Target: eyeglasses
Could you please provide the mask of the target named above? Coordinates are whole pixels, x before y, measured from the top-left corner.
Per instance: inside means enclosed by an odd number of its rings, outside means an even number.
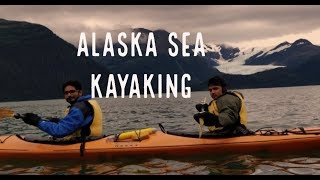
[[[78,91],[79,90],[71,90],[69,91],[64,91],[64,94],[67,95],[70,93],[71,94],[72,94]]]

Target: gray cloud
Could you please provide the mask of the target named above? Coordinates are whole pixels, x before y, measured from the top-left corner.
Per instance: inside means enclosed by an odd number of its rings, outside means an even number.
[[[204,37],[205,42],[213,42],[218,43],[229,42],[233,43],[284,36],[290,34],[307,33],[320,28],[320,6],[304,6],[280,5],[276,6],[264,5],[255,6],[251,5],[223,6],[214,5],[208,6],[196,5],[190,6],[186,5],[164,6],[115,6],[111,5],[101,6],[8,6],[0,5],[0,18],[12,20],[19,20],[28,21],[45,25],[61,37],[77,45],[80,32],[83,31],[88,33],[97,32],[97,35],[103,38],[106,32],[114,30],[142,27],[152,29],[150,30],[164,29],[170,32],[191,32],[194,36],[196,32],[202,32]],[[193,35],[190,39],[194,38]]]

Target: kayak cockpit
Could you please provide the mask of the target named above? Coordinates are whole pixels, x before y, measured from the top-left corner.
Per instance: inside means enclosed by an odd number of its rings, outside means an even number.
[[[79,138],[74,138],[66,140],[65,140],[61,138],[56,138],[49,136],[43,137],[35,135],[30,135],[22,136],[18,134],[15,136],[24,141],[35,143],[46,144],[63,145],[77,144],[83,142],[83,139]],[[106,135],[102,135],[100,136],[94,136],[86,137],[85,142],[88,142],[102,139],[103,138],[107,137]]]

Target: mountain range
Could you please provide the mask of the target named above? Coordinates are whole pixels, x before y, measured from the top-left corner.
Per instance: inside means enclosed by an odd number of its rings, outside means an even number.
[[[216,68],[221,72],[223,72],[225,77],[234,88],[249,88],[278,87],[312,85],[316,85],[320,84],[318,74],[318,70],[320,63],[320,46],[315,45],[306,39],[298,39],[292,43],[286,42],[279,43],[278,45],[269,47],[257,47],[241,48],[224,45],[218,45],[212,44],[206,45],[206,50],[210,53],[206,53],[208,61],[212,61],[217,64]]]
[[[0,101],[12,101],[27,100],[48,99],[63,98],[62,83],[70,79],[79,79],[83,84],[85,92],[90,93],[91,73],[108,73],[107,69],[89,59],[76,56],[77,50],[73,45],[60,38],[50,30],[42,25],[25,22],[11,21],[0,19],[0,81],[2,85],[1,92]]]
[[[115,57],[105,56],[93,57],[77,56],[77,48],[61,38],[44,26],[27,22],[13,21],[0,19],[0,80],[2,84],[0,101],[11,101],[45,99],[62,98],[61,84],[68,79],[77,79],[82,81],[85,92],[90,93],[91,73],[107,76],[111,74],[137,74],[140,81],[144,74],[176,74],[180,77],[187,72],[193,79],[187,84],[192,87],[192,91],[207,89],[206,80],[215,75],[222,75],[230,85],[230,88],[252,88],[309,85],[320,84],[320,78],[317,71],[320,66],[320,47],[305,39],[299,39],[292,43],[282,42],[273,47],[251,47],[241,48],[223,44],[205,43],[205,57],[199,56],[184,57],[180,54],[174,58],[167,54],[167,49],[171,46],[168,42],[168,32],[162,29],[153,31],[143,28],[132,29],[133,32],[141,32],[143,36],[150,32],[154,33],[158,57],[148,56],[122,57],[115,55]],[[139,42],[142,51],[145,52],[146,42],[142,38]],[[102,77],[100,82],[101,86],[106,86],[106,78]],[[181,42],[176,39],[175,42],[181,50]],[[190,45],[188,52],[192,53],[194,45]],[[103,51],[103,46],[98,45],[97,51]],[[121,46],[114,41],[114,48]],[[157,88],[156,82],[153,88]],[[118,83],[116,88],[120,88]]]

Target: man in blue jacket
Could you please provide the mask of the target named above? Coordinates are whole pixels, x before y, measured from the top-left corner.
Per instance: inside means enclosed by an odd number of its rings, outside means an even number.
[[[43,119],[36,114],[30,113],[23,114],[21,118],[22,118],[25,123],[35,126],[54,137],[59,138],[64,138],[66,139],[83,137],[90,136],[98,136],[102,135],[102,114],[101,109],[98,103],[94,100],[92,100],[90,95],[84,96],[82,94],[82,86],[78,81],[74,80],[70,80],[63,84],[62,89],[64,94],[64,98],[70,105],[67,110],[67,115],[63,118],[60,119],[56,118],[48,119]]]

